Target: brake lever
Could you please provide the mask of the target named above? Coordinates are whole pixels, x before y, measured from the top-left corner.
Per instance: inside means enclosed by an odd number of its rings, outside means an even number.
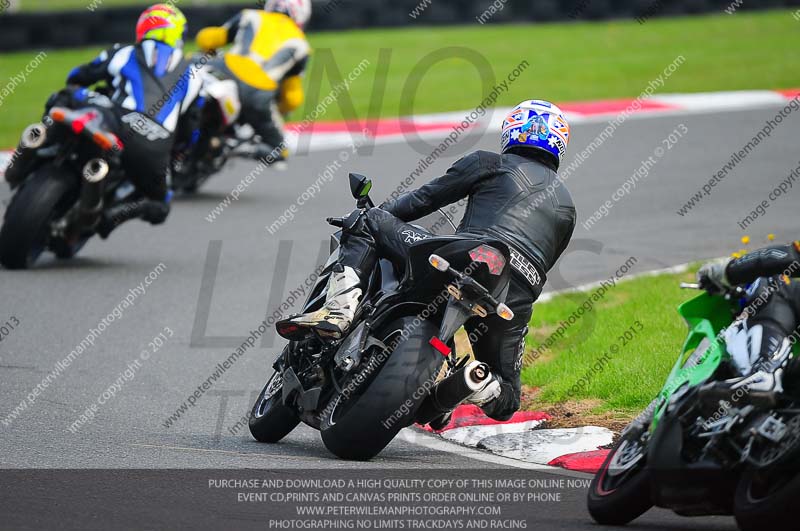
[[[720,289],[719,287],[712,285],[705,287],[698,283],[692,283],[680,282],[680,289],[690,289],[706,291],[709,295],[723,296],[726,300],[730,300],[730,299],[744,296],[747,292],[740,286],[736,286],[729,289]]]

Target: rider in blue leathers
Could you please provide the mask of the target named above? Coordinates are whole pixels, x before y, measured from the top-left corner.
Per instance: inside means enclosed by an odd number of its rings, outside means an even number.
[[[112,90],[109,107],[103,115],[115,125],[123,146],[122,163],[128,177],[136,185],[137,192],[128,201],[106,210],[97,228],[100,237],[106,237],[113,229],[129,219],[140,218],[153,224],[163,223],[169,212],[168,171],[171,153],[180,117],[188,111],[200,92],[202,83],[195,69],[183,56],[183,42],[186,30],[186,19],[177,7],[158,3],[144,11],[137,23],[135,44],[124,46],[117,45],[103,52],[91,62],[74,68],[68,76],[67,84],[88,87],[100,82],[106,82]],[[72,106],[83,104],[94,105],[103,100],[87,90],[63,91],[52,98],[48,106],[63,104],[66,98]]]

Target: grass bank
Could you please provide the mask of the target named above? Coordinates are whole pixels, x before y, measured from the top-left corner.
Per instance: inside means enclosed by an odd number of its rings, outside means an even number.
[[[424,113],[471,109],[481,101],[485,90],[503,79],[524,60],[530,65],[502,94],[497,105],[510,105],[533,97],[562,101],[636,96],[681,54],[686,59],[659,92],[684,92],[768,88],[788,88],[800,86],[800,72],[796,67],[796,33],[799,25],[788,9],[737,14],[655,19],[644,24],[628,21],[453,27],[388,29],[317,33],[309,36],[321,65],[331,52],[342,74],[347,75],[366,59],[370,64],[364,73],[352,81],[349,92],[352,108],[331,105],[320,119],[333,120],[348,116],[396,116],[402,112]],[[36,119],[48,94],[61,87],[71,67],[90,60],[99,49],[47,51],[47,58],[0,105],[0,146],[12,146],[25,125]],[[24,70],[38,50],[4,55],[0,64],[0,80],[6,80]],[[370,108],[377,71],[386,68],[383,95],[379,105]],[[305,109],[313,109],[329,92],[332,84],[324,77],[316,97],[308,101]],[[414,99],[404,98],[403,88],[419,83]],[[473,48],[469,60],[456,56],[464,54],[449,47]],[[429,69],[419,68],[424,59],[435,60]],[[305,83],[315,79],[313,62]],[[300,119],[306,112],[298,112],[293,118]],[[389,50],[380,57],[380,48]],[[471,63],[484,65],[479,70]]]
[[[558,295],[549,301],[535,305],[526,346],[529,358],[535,360],[523,369],[522,379],[526,389],[524,405],[528,408],[553,411],[562,423],[595,421],[618,427],[646,407],[662,387],[678,355],[687,331],[686,325],[675,309],[697,293],[679,288],[680,282],[694,280],[693,270],[686,273],[643,277],[620,282],[595,303],[592,310],[584,314],[537,357],[533,352],[558,331],[560,323],[567,322],[571,314],[593,296],[594,291]]]

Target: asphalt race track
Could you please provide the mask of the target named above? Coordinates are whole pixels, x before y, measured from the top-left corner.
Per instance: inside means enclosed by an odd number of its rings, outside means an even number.
[[[246,428],[234,429],[266,379],[281,343],[270,333],[228,370],[168,428],[164,423],[263,319],[277,308],[311,274],[330,231],[323,218],[348,212],[353,206],[346,179],[348,169],[374,178],[373,199],[382,200],[416,167],[421,154],[405,144],[377,145],[373,153],[352,158],[317,195],[298,207],[294,218],[271,235],[267,229],[341,155],[338,149],[293,158],[288,171],[267,171],[211,223],[205,218],[255,165],[238,160],[191,199],[177,199],[167,224],[155,229],[137,221],[120,228],[108,241],[92,240],[75,261],[59,262],[49,257],[29,272],[0,271],[0,323],[14,316],[20,323],[0,344],[0,419],[5,419],[33,388],[161,263],[159,275],[30,406],[0,429],[0,464],[1,468],[274,469],[496,469],[505,466],[398,440],[371,463],[350,463],[332,459],[313,430],[299,428],[280,445],[266,446],[253,442]],[[745,232],[736,225],[800,164],[797,148],[800,121],[792,115],[685,217],[675,212],[777,112],[777,107],[723,114],[631,119],[566,182],[579,208],[579,226],[572,246],[551,278],[551,290],[609,278],[629,257],[636,257],[635,273],[728,254],[739,247],[739,237],[748,233],[759,246],[772,231],[780,242],[797,238],[800,229],[793,189],[779,199]],[[545,529],[595,529],[586,512],[583,491],[567,492],[559,503],[535,506],[528,518]],[[681,123],[687,131],[626,197],[588,231],[581,226]],[[652,511],[628,529],[720,530],[735,529],[730,518],[683,519],[664,511]],[[574,126],[570,151],[579,152],[604,128],[603,123]],[[168,339],[124,380],[120,376],[160,334]],[[463,138],[461,144],[495,151],[497,135]],[[109,389],[90,421],[71,431],[67,428]],[[424,176],[430,180],[462,154],[453,149]],[[10,194],[4,185],[0,197],[4,206]],[[528,471],[534,477],[555,477],[546,472]],[[65,502],[77,493],[65,492]]]

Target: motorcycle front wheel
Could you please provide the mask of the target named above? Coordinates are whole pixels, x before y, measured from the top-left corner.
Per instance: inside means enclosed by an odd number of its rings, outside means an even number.
[[[593,519],[601,525],[624,525],[639,517],[653,506],[650,491],[650,475],[646,465],[647,447],[642,438],[644,427],[625,432],[612,450],[591,482],[587,502],[589,512]]]

